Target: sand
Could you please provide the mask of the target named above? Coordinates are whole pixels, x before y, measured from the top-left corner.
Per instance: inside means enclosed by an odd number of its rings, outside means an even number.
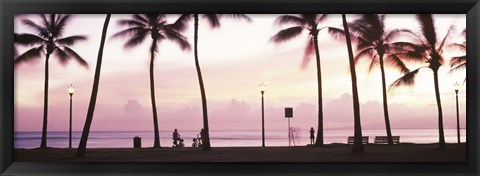
[[[365,144],[365,153],[351,153],[352,145],[342,144],[329,144],[322,147],[305,146],[285,147],[213,147],[211,151],[203,151],[199,148],[186,147],[184,148],[177,148],[163,147],[159,149],[147,148],[136,149],[128,148],[103,148],[87,149],[87,156],[83,158],[74,158],[76,149],[60,148],[36,149],[15,149],[14,158],[15,161],[44,161],[67,162],[466,162],[466,144],[447,144],[447,150],[442,150],[438,149],[438,144],[416,144],[402,143],[391,146],[383,144]]]

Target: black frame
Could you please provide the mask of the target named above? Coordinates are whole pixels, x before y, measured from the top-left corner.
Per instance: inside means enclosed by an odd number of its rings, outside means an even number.
[[[91,174],[114,175],[142,175],[161,174],[204,175],[216,173],[251,175],[276,174],[329,175],[333,174],[362,175],[382,174],[397,175],[413,174],[430,175],[446,174],[451,175],[479,175],[479,130],[480,124],[478,119],[479,115],[478,105],[480,97],[478,93],[479,71],[479,31],[480,3],[476,0],[296,0],[151,0],[0,0],[0,40],[1,68],[0,111],[0,174],[5,175],[25,175],[29,174],[48,175],[84,175]],[[184,13],[188,12],[207,13],[243,13],[252,14],[275,13],[345,13],[349,14],[364,13],[394,13],[403,14],[430,13],[434,14],[451,13],[467,14],[467,57],[468,63],[466,72],[469,81],[467,85],[467,163],[461,163],[67,163],[13,162],[13,113],[14,109],[13,100],[14,91],[13,58],[13,15],[24,13],[53,13],[110,14],[150,13],[157,12],[168,13]]]

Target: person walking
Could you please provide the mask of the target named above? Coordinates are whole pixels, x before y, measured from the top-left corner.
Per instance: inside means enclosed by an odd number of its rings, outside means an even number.
[[[313,127],[312,126],[309,132],[310,132],[310,144],[314,144],[315,135],[314,137],[314,135],[315,131]]]

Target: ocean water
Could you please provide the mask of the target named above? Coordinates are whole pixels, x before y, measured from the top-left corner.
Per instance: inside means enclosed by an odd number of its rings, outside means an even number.
[[[149,147],[153,146],[153,131],[106,132],[108,131],[98,132],[90,132],[89,139],[87,145],[88,148],[129,148],[133,147],[133,139],[136,135],[142,138],[142,147]],[[214,147],[240,146],[261,146],[262,140],[261,131],[210,131],[211,145]],[[392,134],[396,136],[400,136],[400,143],[434,143],[438,142],[438,129],[392,129]],[[14,143],[14,148],[38,148],[40,144],[41,132],[15,132]],[[265,146],[289,146],[288,130],[265,131]],[[57,131],[55,132],[48,132],[47,137],[47,143],[48,147],[64,148],[68,147],[69,139],[68,131]],[[324,140],[326,144],[333,143],[346,143],[348,136],[353,136],[353,130],[324,130]],[[308,130],[297,130],[294,135],[296,138],[291,141],[290,145],[303,146],[309,143],[309,134]],[[160,131],[160,144],[164,147],[170,147],[173,145],[172,136],[172,131]],[[191,146],[193,138],[197,137],[198,131],[186,131],[178,130],[181,136],[184,140],[185,146]],[[369,136],[369,142],[373,144],[375,136],[386,136],[385,130],[363,130],[363,136]],[[457,138],[456,129],[444,129],[446,143],[457,143]],[[72,137],[72,147],[77,148],[81,136],[81,132],[73,132]],[[461,142],[466,142],[465,129],[461,129]]]

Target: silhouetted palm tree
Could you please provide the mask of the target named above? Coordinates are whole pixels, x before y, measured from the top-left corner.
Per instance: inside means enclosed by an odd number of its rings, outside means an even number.
[[[451,58],[450,63],[451,70],[449,72],[457,71],[458,70],[462,70],[466,69],[466,54],[465,56],[466,48],[466,40],[464,40],[463,43],[453,43],[452,45],[453,47],[458,49],[465,54],[462,54],[464,55],[453,57]],[[464,29],[461,34],[462,37],[466,37],[466,29]],[[464,80],[465,83],[466,79],[466,77]]]
[[[323,137],[323,112],[322,89],[321,72],[320,55],[318,45],[318,34],[320,30],[326,28],[330,31],[335,29],[328,27],[319,27],[319,24],[326,19],[327,15],[323,14],[300,14],[299,16],[289,15],[282,15],[276,19],[275,23],[279,25],[289,24],[295,26],[284,29],[280,31],[271,38],[272,41],[276,43],[286,42],[300,35],[304,31],[308,31],[309,36],[305,50],[305,52],[301,67],[305,69],[310,60],[310,56],[315,52],[316,60],[317,77],[318,95],[318,117],[317,138],[315,144],[317,146],[321,146],[324,144]]]
[[[97,59],[97,63],[95,71],[94,79],[90,101],[87,113],[86,120],[79,145],[79,146],[76,153],[76,157],[84,157],[88,138],[95,108],[98,89],[100,78],[101,67],[103,55],[103,52],[106,36],[111,14],[107,14],[103,27],[101,40],[98,54]]]
[[[362,135],[361,124],[360,113],[359,102],[358,93],[357,82],[356,77],[355,64],[352,47],[349,29],[348,23],[347,25],[345,14],[342,14],[342,18],[343,26],[345,33],[346,42],[348,51],[349,59],[349,66],[351,74],[352,86],[353,105],[354,111],[354,142],[352,150],[352,152],[356,153],[360,153],[364,152],[364,149],[362,141]]]
[[[417,15],[417,18],[420,23],[422,35],[416,35],[420,43],[416,45],[409,49],[403,47],[403,51],[399,53],[402,59],[409,61],[415,61],[419,62],[428,63],[428,66],[424,66],[416,69],[407,73],[398,79],[390,85],[390,88],[394,88],[403,85],[413,85],[416,74],[418,73],[420,69],[428,68],[433,71],[434,84],[438,113],[439,144],[439,149],[446,149],[445,142],[443,126],[443,116],[440,95],[438,81],[438,73],[439,67],[443,64],[443,60],[442,54],[444,45],[449,34],[452,28],[450,27],[442,41],[439,43],[437,43],[437,36],[435,31],[434,22],[432,15],[426,14]]]
[[[409,70],[396,54],[396,50],[400,47],[415,45],[408,42],[392,42],[392,38],[402,32],[410,32],[407,30],[398,30],[398,29],[387,32],[385,30],[384,20],[385,16],[384,15],[370,14],[363,14],[360,18],[354,21],[350,25],[351,33],[354,34],[357,40],[357,49],[358,53],[355,57],[355,63],[357,63],[360,58],[370,57],[370,62],[369,73],[377,64],[380,66],[382,83],[382,91],[384,115],[388,144],[393,145],[388,109],[387,94],[385,75],[384,63],[387,62],[394,68],[405,74],[409,72]]]
[[[190,50],[190,45],[185,37],[176,30],[170,23],[168,25],[164,14],[134,14],[131,19],[124,19],[117,22],[121,25],[129,28],[117,33],[112,37],[129,37],[128,41],[124,45],[125,48],[130,48],[135,47],[139,45],[149,36],[151,37],[152,41],[150,48],[150,66],[149,70],[150,74],[150,85],[152,108],[153,113],[154,133],[154,148],[160,148],[160,141],[158,123],[157,112],[155,98],[154,73],[154,62],[155,54],[158,50],[158,43],[166,39],[170,40],[178,44],[182,50]]]
[[[47,132],[48,110],[48,92],[49,70],[49,66],[48,62],[51,54],[55,54],[55,55],[63,66],[71,57],[83,66],[88,67],[88,65],[86,61],[70,47],[80,41],[87,40],[85,36],[76,35],[67,37],[63,37],[64,29],[66,25],[71,19],[70,15],[53,14],[47,15],[41,14],[43,15],[39,15],[41,19],[41,23],[39,24],[27,19],[22,20],[23,24],[33,29],[37,34],[30,34],[26,33],[18,34],[14,34],[14,43],[17,45],[32,47],[32,48],[17,57],[14,61],[15,65],[35,59],[40,58],[44,53],[46,57],[45,66],[44,102],[42,135],[40,148],[47,148]]]
[[[208,116],[206,96],[203,80],[199,63],[197,46],[198,48],[198,32],[199,18],[199,14],[184,14],[171,26],[179,31],[184,31],[186,28],[189,21],[193,16],[194,22],[194,51],[195,63],[200,89],[202,103],[203,117],[203,126],[204,132],[202,135],[202,150],[211,150],[209,134]],[[244,19],[248,21],[252,21],[249,17],[243,14],[203,14],[203,18],[207,19],[207,20],[212,28],[216,28],[220,27],[220,21],[221,17],[231,17],[239,19]]]

